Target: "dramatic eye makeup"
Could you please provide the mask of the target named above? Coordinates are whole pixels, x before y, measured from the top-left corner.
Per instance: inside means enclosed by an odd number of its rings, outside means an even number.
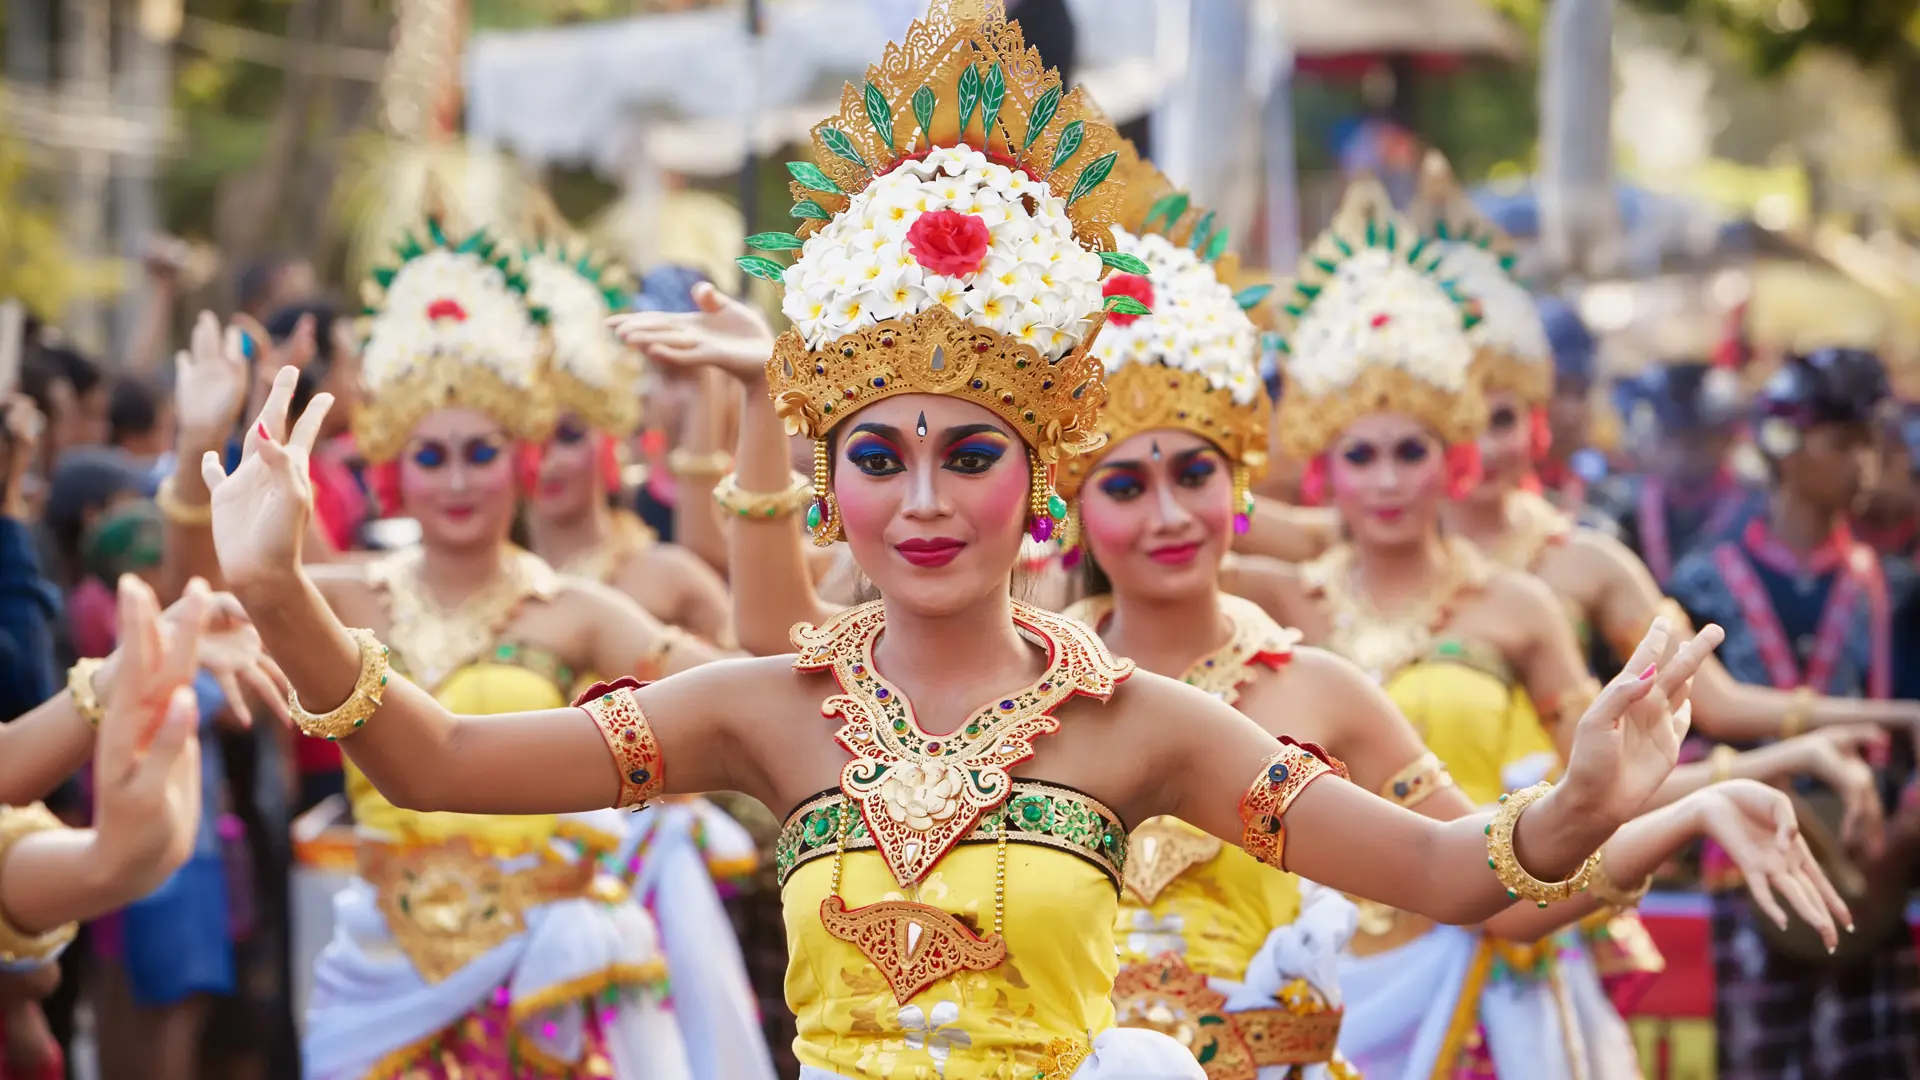
[[[1128,465],[1119,465],[1102,469],[1095,484],[1103,494],[1114,501],[1124,502],[1137,497],[1144,492],[1145,486],[1142,477],[1135,467]]]
[[[949,442],[946,452],[945,467],[952,471],[967,474],[983,473],[1006,455],[1011,444],[1007,436],[998,429],[987,425],[975,425],[947,432]]]
[[[503,451],[503,447],[499,441],[491,438],[480,438],[468,441],[463,448],[463,457],[467,464],[477,466],[489,465],[499,458]]]
[[[1509,431],[1517,425],[1519,418],[1517,410],[1511,406],[1503,405],[1493,409],[1489,417],[1489,428],[1494,431],[1499,432]]]
[[[414,448],[411,456],[415,465],[424,469],[437,469],[446,465],[450,457],[447,447],[438,441],[429,440],[418,443]]]
[[[1395,461],[1410,465],[1422,463],[1428,459],[1433,450],[1425,439],[1410,437],[1396,442],[1384,450],[1373,442],[1361,441],[1350,444],[1342,452],[1342,456],[1349,465],[1365,468],[1379,461],[1383,454],[1390,454]]]
[[[844,449],[844,457],[848,462],[868,475],[885,476],[900,472],[903,468],[902,456],[896,444],[882,431],[892,431],[877,425],[861,425],[850,434]]]
[[[584,441],[589,437],[590,433],[586,426],[575,418],[564,419],[556,426],[552,437],[554,442],[563,445],[576,445]]]
[[[1177,481],[1184,486],[1193,487],[1201,486],[1218,471],[1218,463],[1211,452],[1203,450],[1196,452],[1187,460],[1178,464]]]

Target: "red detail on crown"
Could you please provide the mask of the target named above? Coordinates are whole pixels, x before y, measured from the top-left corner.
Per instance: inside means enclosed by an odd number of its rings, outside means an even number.
[[[1131,297],[1151,309],[1155,296],[1154,287],[1147,277],[1125,273],[1113,273],[1106,278],[1102,287],[1103,297],[1122,296]],[[1111,311],[1107,316],[1107,321],[1119,326],[1129,326],[1141,316]]]
[[[468,317],[468,313],[460,303],[450,298],[443,298],[435,301],[428,306],[426,314],[429,319],[437,321],[443,319],[451,319],[455,321],[464,322]]]

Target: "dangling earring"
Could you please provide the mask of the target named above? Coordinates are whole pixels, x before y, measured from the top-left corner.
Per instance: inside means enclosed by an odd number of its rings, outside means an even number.
[[[836,498],[831,491],[828,449],[826,439],[815,439],[813,454],[813,485],[815,497],[806,514],[806,525],[816,546],[825,547],[845,538]]]
[[[1250,470],[1243,464],[1235,464],[1232,469],[1233,504],[1236,508],[1233,523],[1235,535],[1245,535],[1250,531],[1252,517],[1255,511],[1255,503],[1250,491]]]
[[[1063,499],[1052,489],[1049,469],[1035,454],[1030,457],[1031,475],[1030,501],[1031,519],[1029,532],[1034,541],[1045,542],[1053,536],[1056,521],[1064,521],[1067,516],[1067,508]]]

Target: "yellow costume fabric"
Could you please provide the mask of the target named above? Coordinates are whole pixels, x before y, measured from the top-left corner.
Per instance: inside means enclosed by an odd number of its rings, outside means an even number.
[[[1301,904],[1299,880],[1292,874],[1278,871],[1174,818],[1152,819],[1135,838],[1130,880],[1138,876],[1140,863],[1172,860],[1175,865],[1213,850],[1212,856],[1189,864],[1157,891],[1149,904],[1131,887],[1122,894],[1116,937],[1123,963],[1143,962],[1169,951],[1180,952],[1189,968],[1204,976],[1240,982],[1271,930],[1297,920]],[[1148,840],[1156,850],[1143,849]]]
[[[1475,805],[1492,804],[1506,789],[1502,771],[1516,762],[1540,753],[1554,753],[1554,746],[1524,688],[1514,685],[1505,665],[1476,646],[1449,639],[1436,643],[1426,658],[1410,664],[1387,679],[1384,689]]]

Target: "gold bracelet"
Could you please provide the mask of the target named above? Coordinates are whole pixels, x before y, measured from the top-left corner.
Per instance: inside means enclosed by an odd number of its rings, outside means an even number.
[[[1280,752],[1262,762],[1260,774],[1243,796],[1239,808],[1243,827],[1242,848],[1247,854],[1274,868],[1284,870],[1285,844],[1284,816],[1294,800],[1314,781],[1325,775],[1335,774],[1335,770],[1311,751],[1297,744],[1285,742]]]
[[[154,497],[155,504],[165,518],[172,523],[189,527],[205,527],[212,523],[213,511],[210,504],[188,504],[181,501],[175,491],[173,477],[169,476],[161,481]]]
[[[1551,902],[1564,900],[1587,888],[1599,862],[1599,852],[1592,853],[1573,876],[1559,882],[1548,882],[1535,878],[1519,862],[1514,850],[1514,834],[1521,812],[1552,790],[1553,784],[1542,782],[1509,795],[1502,795],[1493,820],[1486,828],[1488,863],[1506,889],[1510,899],[1526,899],[1544,908]]]
[[[1709,756],[1709,762],[1712,768],[1712,783],[1721,783],[1731,779],[1733,762],[1740,756],[1740,752],[1731,746],[1722,744],[1714,747]]]
[[[579,705],[592,719],[613,755],[620,778],[620,793],[615,805],[619,809],[638,809],[664,789],[664,766],[659,744],[629,684],[614,687],[606,694]]]
[[[105,664],[103,660],[95,658],[78,660],[68,671],[67,687],[71,695],[75,709],[97,730],[104,715],[105,708],[94,681]]]
[[[1383,785],[1380,794],[1385,798],[1403,807],[1412,808],[1439,791],[1455,785],[1455,781],[1436,755],[1429,752],[1395,774]]]
[[[1780,738],[1784,739],[1796,737],[1805,731],[1807,721],[1815,703],[1815,693],[1810,687],[1802,686],[1793,690],[1792,699],[1782,719]]]
[[[1588,890],[1603,904],[1618,911],[1626,911],[1637,907],[1651,889],[1654,875],[1649,875],[1631,890],[1621,889],[1606,870],[1603,847],[1600,866],[1588,884]]]
[[[348,629],[348,635],[358,644],[360,669],[353,692],[343,704],[326,714],[312,714],[302,707],[297,692],[290,691],[288,702],[293,721],[304,734],[333,742],[350,735],[361,727],[380,707],[389,676],[389,651],[369,629]]]
[[[715,451],[702,453],[676,448],[669,453],[667,462],[670,473],[679,479],[696,480],[719,480],[733,469],[733,456],[725,451]]]
[[[69,923],[40,934],[28,934],[14,927],[0,910],[0,963],[38,965],[49,961],[75,937],[78,923]],[[14,846],[26,836],[37,833],[65,829],[65,825],[39,802],[20,808],[0,806],[0,873]]]
[[[739,488],[735,473],[728,473],[715,486],[713,494],[717,505],[728,514],[743,518],[768,520],[791,516],[813,500],[813,487],[810,478],[796,472],[786,490],[777,493],[749,492]]]

